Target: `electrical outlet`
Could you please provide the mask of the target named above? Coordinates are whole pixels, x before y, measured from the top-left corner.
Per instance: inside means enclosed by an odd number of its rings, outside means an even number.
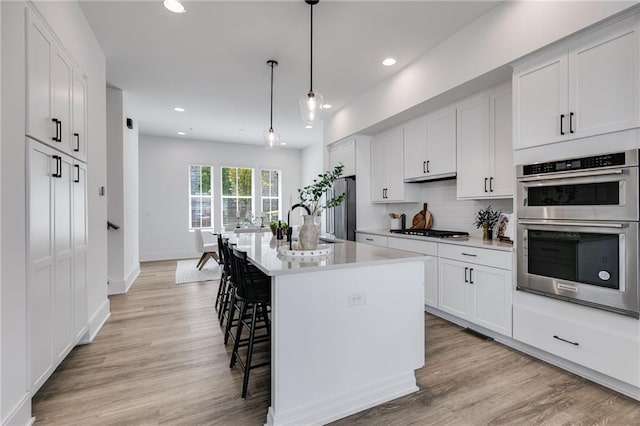
[[[360,293],[349,293],[347,303],[348,301],[348,306],[352,306],[365,305],[366,303],[366,293],[362,292],[358,292]]]

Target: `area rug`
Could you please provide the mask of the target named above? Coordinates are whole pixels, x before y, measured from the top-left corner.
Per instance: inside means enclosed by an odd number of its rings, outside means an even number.
[[[192,283],[216,280],[219,280],[221,276],[221,268],[216,262],[210,259],[200,271],[197,267],[198,259],[192,259],[188,260],[183,260],[177,261],[177,265],[175,278],[176,284]]]

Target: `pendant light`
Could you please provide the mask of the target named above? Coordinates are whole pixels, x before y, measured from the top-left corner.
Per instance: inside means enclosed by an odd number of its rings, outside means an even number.
[[[310,7],[310,87],[309,92],[303,95],[300,99],[300,107],[303,121],[310,125],[316,124],[319,120],[322,106],[324,100],[322,95],[313,91],[313,6],[319,2],[319,0],[304,0]]]
[[[264,137],[265,146],[270,149],[276,147],[280,137],[277,131],[273,130],[273,71],[274,67],[278,65],[278,62],[274,60],[268,60],[267,63],[271,68],[271,83],[270,106],[270,126],[268,130],[265,130],[263,135]]]

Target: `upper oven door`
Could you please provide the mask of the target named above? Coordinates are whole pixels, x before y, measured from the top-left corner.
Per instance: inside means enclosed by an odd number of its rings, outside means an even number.
[[[518,217],[536,219],[560,219],[638,221],[638,167],[624,167],[585,171],[529,176],[520,178],[518,182]]]

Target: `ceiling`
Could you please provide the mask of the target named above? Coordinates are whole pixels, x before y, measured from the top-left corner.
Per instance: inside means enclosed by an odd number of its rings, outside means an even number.
[[[130,109],[137,120],[142,134],[237,143],[262,144],[262,132],[269,127],[270,68],[265,61],[275,58],[280,64],[274,71],[274,127],[288,147],[301,148],[322,141],[321,126],[306,130],[299,113],[299,98],[309,90],[309,6],[302,0],[276,1],[183,1],[187,13],[175,14],[165,9],[161,0],[149,1],[80,1],[80,5],[107,57],[107,82],[125,91]],[[314,7],[314,88],[334,107],[323,114],[335,111],[413,61],[425,52],[496,6],[500,2],[468,1],[324,1]],[[398,61],[394,67],[382,67],[381,61],[390,55]],[[187,110],[181,113],[173,111],[176,105]],[[186,136],[177,136],[178,131],[186,132]]]

